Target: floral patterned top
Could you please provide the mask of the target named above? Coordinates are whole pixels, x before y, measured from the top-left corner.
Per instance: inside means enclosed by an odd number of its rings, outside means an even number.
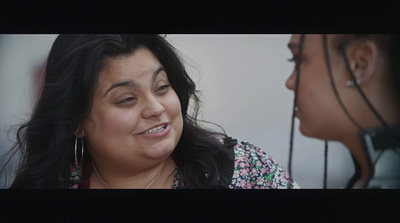
[[[235,160],[234,161],[234,169],[232,179],[227,188],[232,189],[288,189],[299,188],[295,181],[290,177],[287,171],[280,166],[267,154],[262,150],[249,142],[243,141],[238,143],[233,147]],[[90,189],[90,177],[84,182],[80,183],[80,173],[79,168],[71,167],[68,184],[66,187],[72,189]],[[191,185],[182,178],[180,169],[176,166],[174,177],[174,182],[171,189],[189,189]],[[84,171],[91,174],[91,169]]]
[[[249,142],[243,141],[234,145],[234,155],[235,159],[234,170],[231,182],[228,186],[229,189],[287,189],[300,188],[297,184],[289,175],[287,171],[280,166],[267,154],[262,150]],[[172,189],[185,188],[189,188],[189,184],[181,180],[180,170],[176,168],[174,183]]]

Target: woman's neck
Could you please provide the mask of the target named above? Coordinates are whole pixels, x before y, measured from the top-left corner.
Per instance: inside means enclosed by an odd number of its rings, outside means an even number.
[[[350,137],[342,142],[346,145],[354,159],[354,161],[358,164],[359,168],[359,176],[357,180],[356,178],[353,184],[354,185],[350,185],[352,189],[359,189],[364,188],[366,187],[371,176],[370,175],[370,167],[369,167],[366,155],[364,152],[361,141],[359,140],[358,135],[354,135],[353,137]]]
[[[169,157],[158,165],[153,168],[142,171],[129,176],[117,176],[114,174],[107,172],[96,166],[98,171],[97,174],[95,170],[92,172],[90,180],[90,188],[117,188],[130,188],[143,189],[147,187],[151,182],[151,188],[171,188],[173,183],[173,173],[175,169],[175,165],[172,159]]]

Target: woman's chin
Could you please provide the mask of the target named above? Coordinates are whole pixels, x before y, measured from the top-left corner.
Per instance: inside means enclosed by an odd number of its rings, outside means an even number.
[[[318,138],[315,133],[314,135],[313,133],[314,132],[309,129],[311,128],[307,128],[306,126],[303,125],[305,124],[300,124],[299,130],[302,135],[307,137]]]
[[[163,143],[163,145],[158,145],[153,147],[149,147],[146,152],[146,154],[149,158],[156,159],[161,159],[166,158],[172,154],[176,146],[175,144],[171,143]]]
[[[307,129],[304,125],[300,125],[299,130],[300,132],[303,136],[317,139],[324,140],[334,140],[332,136],[331,138],[329,135],[326,134],[329,133],[323,130],[315,130],[308,128]]]

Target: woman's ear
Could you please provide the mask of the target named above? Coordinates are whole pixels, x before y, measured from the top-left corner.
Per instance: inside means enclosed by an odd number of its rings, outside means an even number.
[[[374,41],[370,40],[363,40],[357,43],[353,50],[352,57],[349,62],[350,62],[350,66],[355,77],[357,81],[360,81],[360,84],[368,82],[373,76],[376,73],[378,65],[378,46]]]
[[[83,138],[85,135],[84,130],[82,124],[79,124],[78,127],[75,132],[75,136],[78,138]]]

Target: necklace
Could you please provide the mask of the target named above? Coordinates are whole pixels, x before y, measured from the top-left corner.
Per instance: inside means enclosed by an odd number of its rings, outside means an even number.
[[[109,188],[107,184],[106,184],[99,174],[97,169],[93,162],[92,163],[92,164],[95,170],[96,174],[101,181],[108,190]],[[159,172],[155,179],[144,189],[148,189],[159,177],[161,173],[162,172]]]

